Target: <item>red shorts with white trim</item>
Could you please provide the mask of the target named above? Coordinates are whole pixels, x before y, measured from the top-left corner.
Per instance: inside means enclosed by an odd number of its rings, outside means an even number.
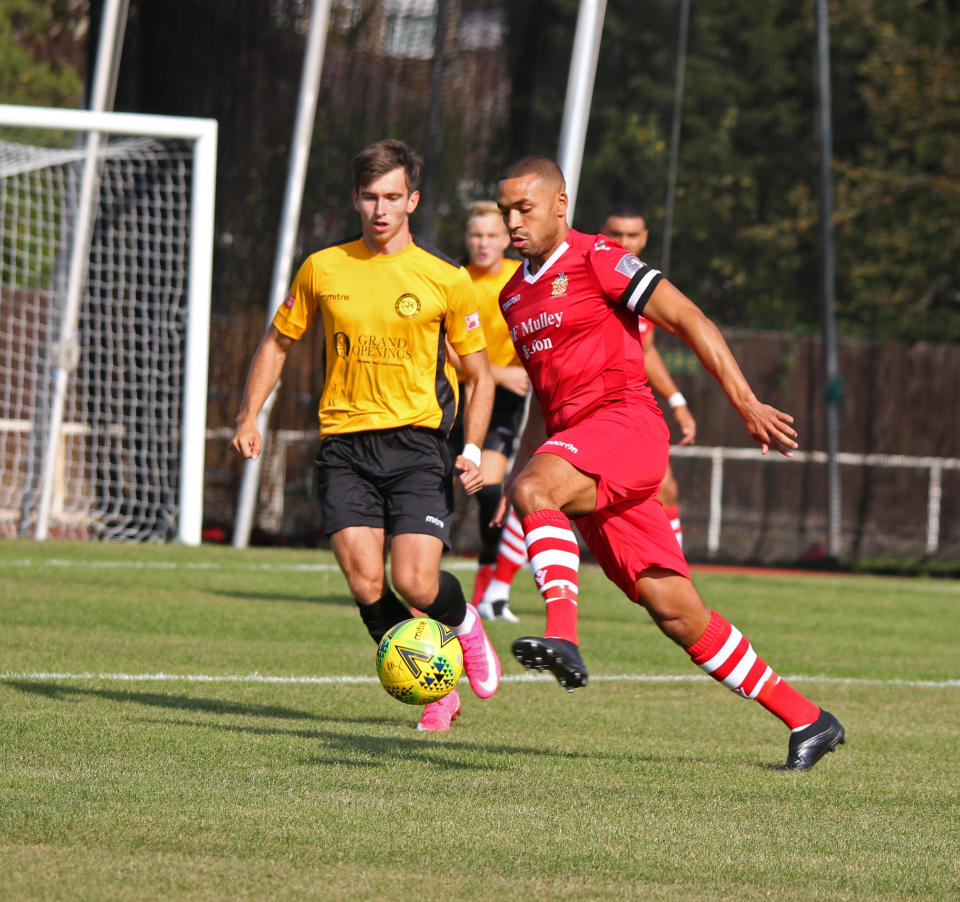
[[[597,506],[594,513],[573,519],[587,546],[608,577],[635,603],[638,599],[636,580],[648,567],[657,566],[690,578],[689,569],[668,517],[656,497],[669,460],[669,432],[659,409],[653,401],[649,405],[643,404],[605,407],[574,425],[551,436],[536,452],[555,454],[597,481]]]

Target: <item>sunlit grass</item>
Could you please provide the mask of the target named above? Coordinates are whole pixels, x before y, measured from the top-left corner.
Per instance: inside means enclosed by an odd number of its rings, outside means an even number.
[[[448,899],[954,899],[960,886],[957,757],[960,704],[960,584],[945,580],[703,573],[696,578],[707,602],[738,624],[775,668],[844,721],[849,742],[807,774],[772,772],[786,753],[786,730],[775,718],[708,680],[593,568],[584,568],[581,639],[592,682],[571,695],[546,676],[530,678],[508,655],[513,636],[541,628],[543,611],[528,576],[520,577],[512,605],[524,622],[489,626],[507,678],[495,698],[481,702],[462,684],[463,712],[448,735],[416,733],[419,710],[396,703],[374,682],[373,649],[329,555],[317,552],[3,542],[0,553],[0,899],[294,899],[365,900],[418,895]]]

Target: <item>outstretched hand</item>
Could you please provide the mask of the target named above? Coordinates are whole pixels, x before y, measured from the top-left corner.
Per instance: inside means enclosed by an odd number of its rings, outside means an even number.
[[[793,427],[794,417],[760,401],[755,401],[749,408],[740,411],[748,432],[754,440],[760,444],[762,454],[766,454],[772,448],[789,458],[793,456],[792,451],[798,448],[797,433]]]

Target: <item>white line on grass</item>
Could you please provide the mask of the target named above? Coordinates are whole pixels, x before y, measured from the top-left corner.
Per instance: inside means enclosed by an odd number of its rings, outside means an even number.
[[[4,562],[3,566],[29,568],[34,567],[106,569],[162,570],[225,571],[308,572],[339,572],[339,566],[335,563],[232,563],[202,562],[95,560],[77,561],[61,559],[37,559],[25,558]],[[475,561],[463,561],[444,561],[442,565],[444,569],[459,571],[470,571],[478,569]]]
[[[335,685],[340,684],[376,684],[376,676],[286,676],[263,674],[256,672],[245,674],[197,674],[80,672],[76,673],[40,671],[36,672],[0,672],[0,681],[26,680],[39,682],[66,681],[218,683]],[[809,682],[854,685],[929,688],[960,688],[960,679],[933,680],[874,679],[792,675],[784,678],[789,682]],[[590,682],[619,682],[652,683],[710,681],[710,677],[699,674],[672,675],[668,674],[611,674],[590,676]],[[525,682],[551,678],[545,674],[503,675],[504,682]]]
[[[341,570],[336,563],[280,563],[258,562],[202,562],[160,560],[144,561],[110,560],[80,560],[24,558],[3,562],[3,566],[29,568],[33,567],[102,569],[157,570],[174,571],[178,570],[191,571],[302,572],[332,573]],[[960,594],[960,580],[936,580],[915,583],[916,590],[941,594]],[[475,560],[445,560],[441,564],[445,570],[475,572],[478,566]],[[779,575],[774,570],[766,574],[763,568],[756,568],[756,576]],[[832,574],[810,574],[805,575],[818,576],[827,580]],[[861,574],[864,578],[876,576],[879,580],[887,577],[870,574]],[[846,585],[845,581],[841,582],[833,581],[833,585]],[[696,574],[697,567],[695,563],[692,567]]]

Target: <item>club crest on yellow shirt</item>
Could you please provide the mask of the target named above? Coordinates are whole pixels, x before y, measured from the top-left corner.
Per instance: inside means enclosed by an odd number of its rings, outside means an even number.
[[[569,279],[565,274],[561,273],[553,281],[551,287],[551,295],[555,297],[560,296],[565,294],[568,286]]]
[[[395,306],[396,313],[401,317],[407,319],[414,317],[421,310],[421,304],[418,298],[414,294],[406,293],[400,296],[397,300]]]

